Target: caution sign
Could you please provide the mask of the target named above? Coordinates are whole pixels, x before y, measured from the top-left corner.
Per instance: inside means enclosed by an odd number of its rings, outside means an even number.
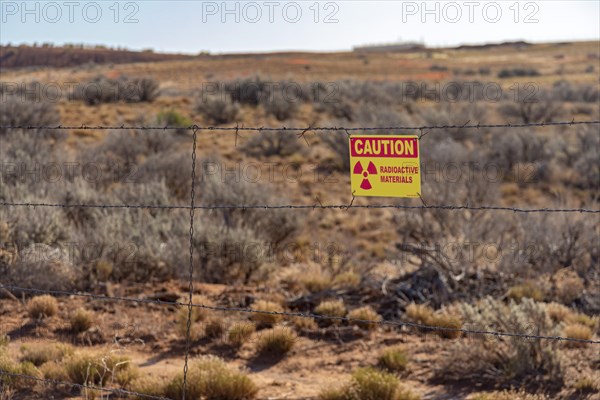
[[[421,192],[421,179],[419,145],[418,136],[395,136],[351,135],[349,142],[350,150],[351,188],[354,196],[401,197],[418,197]]]

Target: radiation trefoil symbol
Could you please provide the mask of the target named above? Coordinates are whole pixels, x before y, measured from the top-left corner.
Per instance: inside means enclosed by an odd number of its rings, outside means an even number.
[[[369,190],[373,188],[369,180],[369,175],[377,175],[377,169],[373,162],[369,162],[369,164],[366,170],[364,170],[362,165],[359,160],[355,165],[353,169],[353,173],[362,175],[364,179],[363,179],[361,183],[360,188],[364,190]]]

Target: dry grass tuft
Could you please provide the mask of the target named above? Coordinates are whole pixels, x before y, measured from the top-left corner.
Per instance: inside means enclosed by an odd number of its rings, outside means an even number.
[[[341,388],[335,389],[327,389],[320,393],[319,400],[418,400],[420,397],[408,390],[401,387],[400,383],[396,376],[390,373],[370,368],[362,368],[353,373],[349,384]]]
[[[327,301],[323,301],[315,308],[314,312],[315,314],[330,317],[344,317],[346,314],[346,308],[343,300],[331,300]],[[342,321],[338,320],[319,319],[319,322],[325,325],[339,324]]]
[[[195,399],[216,399],[239,400],[250,400],[255,398],[258,390],[256,386],[251,379],[247,377],[244,373],[230,370],[222,359],[211,356],[206,356],[191,362],[190,367],[188,372],[186,398]],[[182,393],[183,375],[180,373],[168,382],[165,387],[163,392],[165,397],[176,399],[182,398]]]
[[[64,360],[64,369],[70,381],[79,384],[86,384],[99,386],[103,386],[110,382],[116,382],[123,386],[126,385],[137,378],[138,372],[129,359],[126,357],[114,354],[101,355],[96,353],[84,352],[77,352]]]
[[[64,343],[31,343],[33,344],[22,345],[20,350],[22,354],[21,359],[24,362],[30,362],[38,367],[50,361],[60,362],[66,357],[72,355],[74,351],[73,347]]]
[[[220,337],[225,333],[226,329],[226,321],[222,318],[217,317],[213,317],[208,319],[204,322],[204,332],[205,336],[212,339],[216,339]]]
[[[37,296],[30,299],[27,305],[28,315],[33,319],[41,319],[53,316],[57,314],[58,310],[58,304],[57,300],[53,296],[47,295]]]
[[[432,318],[428,321],[427,325],[443,328],[447,328],[452,330],[436,330],[435,333],[442,338],[447,339],[452,339],[457,338],[461,336],[462,332],[458,331],[462,326],[462,320],[457,316],[452,315],[443,313],[437,313],[432,316]]]
[[[251,315],[251,319],[256,323],[258,328],[271,327],[282,320],[284,316],[277,314],[253,313]],[[252,310],[258,310],[270,312],[275,312],[279,313],[284,311],[283,307],[279,304],[274,302],[263,300],[257,300],[252,306]]]
[[[583,279],[574,271],[570,269],[563,269],[554,274],[555,286],[555,293],[560,302],[567,305],[571,304],[583,294],[585,288]]]
[[[318,325],[317,324],[313,318],[305,317],[295,317],[291,320],[293,325],[299,332],[306,331],[313,331],[318,329]]]
[[[563,330],[563,336],[574,339],[589,340],[592,338],[593,334],[592,330],[588,326],[578,323],[573,323],[565,326]],[[584,347],[588,345],[585,343],[568,341],[564,344],[570,347]]]
[[[296,341],[296,335],[290,328],[282,327],[275,327],[275,328],[260,332],[260,336],[257,345],[257,351],[262,356],[267,356],[282,357],[291,351]]]
[[[339,274],[335,276],[332,283],[334,287],[345,288],[355,288],[359,286],[361,282],[361,276],[357,273],[353,271],[347,271]]]
[[[399,372],[407,370],[408,359],[406,353],[402,348],[398,347],[390,347],[392,348],[385,349],[380,355],[378,359],[378,365],[383,368],[393,372]]]
[[[382,318],[378,313],[369,306],[366,306],[353,310],[348,313],[348,318],[361,320],[372,321],[372,322],[353,321],[349,322],[365,330],[374,330],[378,325]]]
[[[542,290],[534,286],[532,282],[528,282],[523,284],[514,286],[509,289],[507,293],[507,297],[516,301],[520,301],[524,298],[528,298],[532,299],[536,301],[542,301],[544,298],[544,294]]]
[[[252,335],[256,330],[256,327],[254,323],[250,322],[243,321],[243,322],[236,323],[229,329],[228,336],[228,342],[235,347],[240,347],[250,339]]]
[[[428,325],[429,321],[433,318],[434,310],[430,307],[426,305],[412,303],[407,306],[405,312],[407,318],[412,322],[425,325]]]
[[[91,328],[94,322],[94,314],[91,312],[83,308],[79,308],[70,315],[69,320],[71,330],[75,333],[79,333],[84,332]]]

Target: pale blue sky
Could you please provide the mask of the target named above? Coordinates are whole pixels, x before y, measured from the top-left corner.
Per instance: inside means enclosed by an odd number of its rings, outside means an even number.
[[[0,42],[16,44],[37,42],[101,44],[137,49],[152,48],[157,51],[196,53],[205,49],[213,53],[294,50],[347,50],[356,45],[399,41],[423,41],[430,46],[444,46],[461,44],[524,40],[534,42],[581,40],[600,40],[600,2],[596,0],[584,1],[553,0],[537,1],[421,1],[269,1],[167,1],[161,0],[117,1],[13,1],[1,0],[0,5]],[[128,15],[132,23],[124,23]],[[224,13],[225,8],[233,11],[229,14]],[[432,12],[425,15],[425,7]],[[329,14],[329,23],[324,23]]]

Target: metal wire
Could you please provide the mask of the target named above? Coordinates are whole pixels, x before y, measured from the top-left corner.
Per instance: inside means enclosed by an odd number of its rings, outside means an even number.
[[[35,377],[34,376],[11,372],[0,369],[0,375],[5,375],[39,382],[55,384],[56,385],[66,385],[83,389],[95,390],[113,394],[118,398],[124,397],[124,395],[131,396],[136,396],[150,399],[161,400],[174,400],[169,398],[144,394],[142,393],[120,389],[112,389],[101,387],[79,384],[75,383]]]
[[[231,312],[237,312],[255,314],[277,315],[288,317],[297,317],[339,321],[351,323],[386,325],[397,327],[409,327],[424,331],[440,331],[457,332],[467,334],[481,335],[503,337],[518,337],[526,339],[549,340],[572,342],[591,344],[600,344],[600,340],[591,340],[554,336],[525,334],[509,332],[442,327],[409,322],[402,321],[386,320],[377,321],[345,317],[336,317],[310,313],[290,312],[283,312],[260,310],[237,307],[213,306],[209,305],[192,303],[192,307],[200,308],[214,311]],[[45,290],[30,288],[25,288],[9,285],[0,285],[0,289],[17,290],[32,293],[70,296],[70,295],[98,300],[113,301],[125,301],[146,304],[159,304],[173,306],[189,306],[189,303],[174,301],[169,301],[110,296],[52,290]]]
[[[193,130],[193,137],[192,158],[191,177],[190,206],[189,250],[189,291],[188,314],[186,324],[186,337],[185,358],[183,374],[182,400],[186,398],[188,363],[191,340],[191,334],[193,294],[193,251],[194,245],[193,241],[194,233],[194,213],[196,170],[196,156],[197,134],[197,130]]]
[[[388,130],[417,130],[454,129],[506,128],[538,127],[557,126],[568,126],[581,125],[600,124],[600,120],[584,121],[573,121],[566,121],[530,123],[474,124],[429,125],[415,126],[362,127],[287,127],[283,126],[279,127],[247,127],[231,126],[227,127],[217,126],[202,126],[195,124],[184,128],[172,126],[143,126],[129,125],[113,126],[95,125],[45,126],[23,125],[10,125],[0,126],[0,129],[44,130],[160,130],[178,130],[185,129],[189,130],[228,131],[252,131],[256,132],[269,131],[298,131],[302,132],[317,131],[365,131]]]
[[[537,208],[531,209],[514,207],[490,206],[448,205],[397,205],[393,204],[373,205],[358,205],[350,204],[324,205],[320,204],[310,205],[274,205],[262,204],[260,205],[194,205],[193,210],[216,210],[221,209],[234,210],[263,209],[261,210],[278,209],[307,210],[324,209],[338,209],[342,210],[353,209],[385,209],[414,210],[437,209],[453,211],[467,210],[474,211],[495,211],[521,213],[590,213],[595,214],[600,213],[600,210],[581,208]],[[85,204],[41,203],[19,202],[0,202],[0,206],[15,207],[44,207],[67,208],[96,208],[119,209],[191,209],[193,206],[185,205],[150,205],[136,204],[138,205],[126,204],[121,205],[115,204]]]

